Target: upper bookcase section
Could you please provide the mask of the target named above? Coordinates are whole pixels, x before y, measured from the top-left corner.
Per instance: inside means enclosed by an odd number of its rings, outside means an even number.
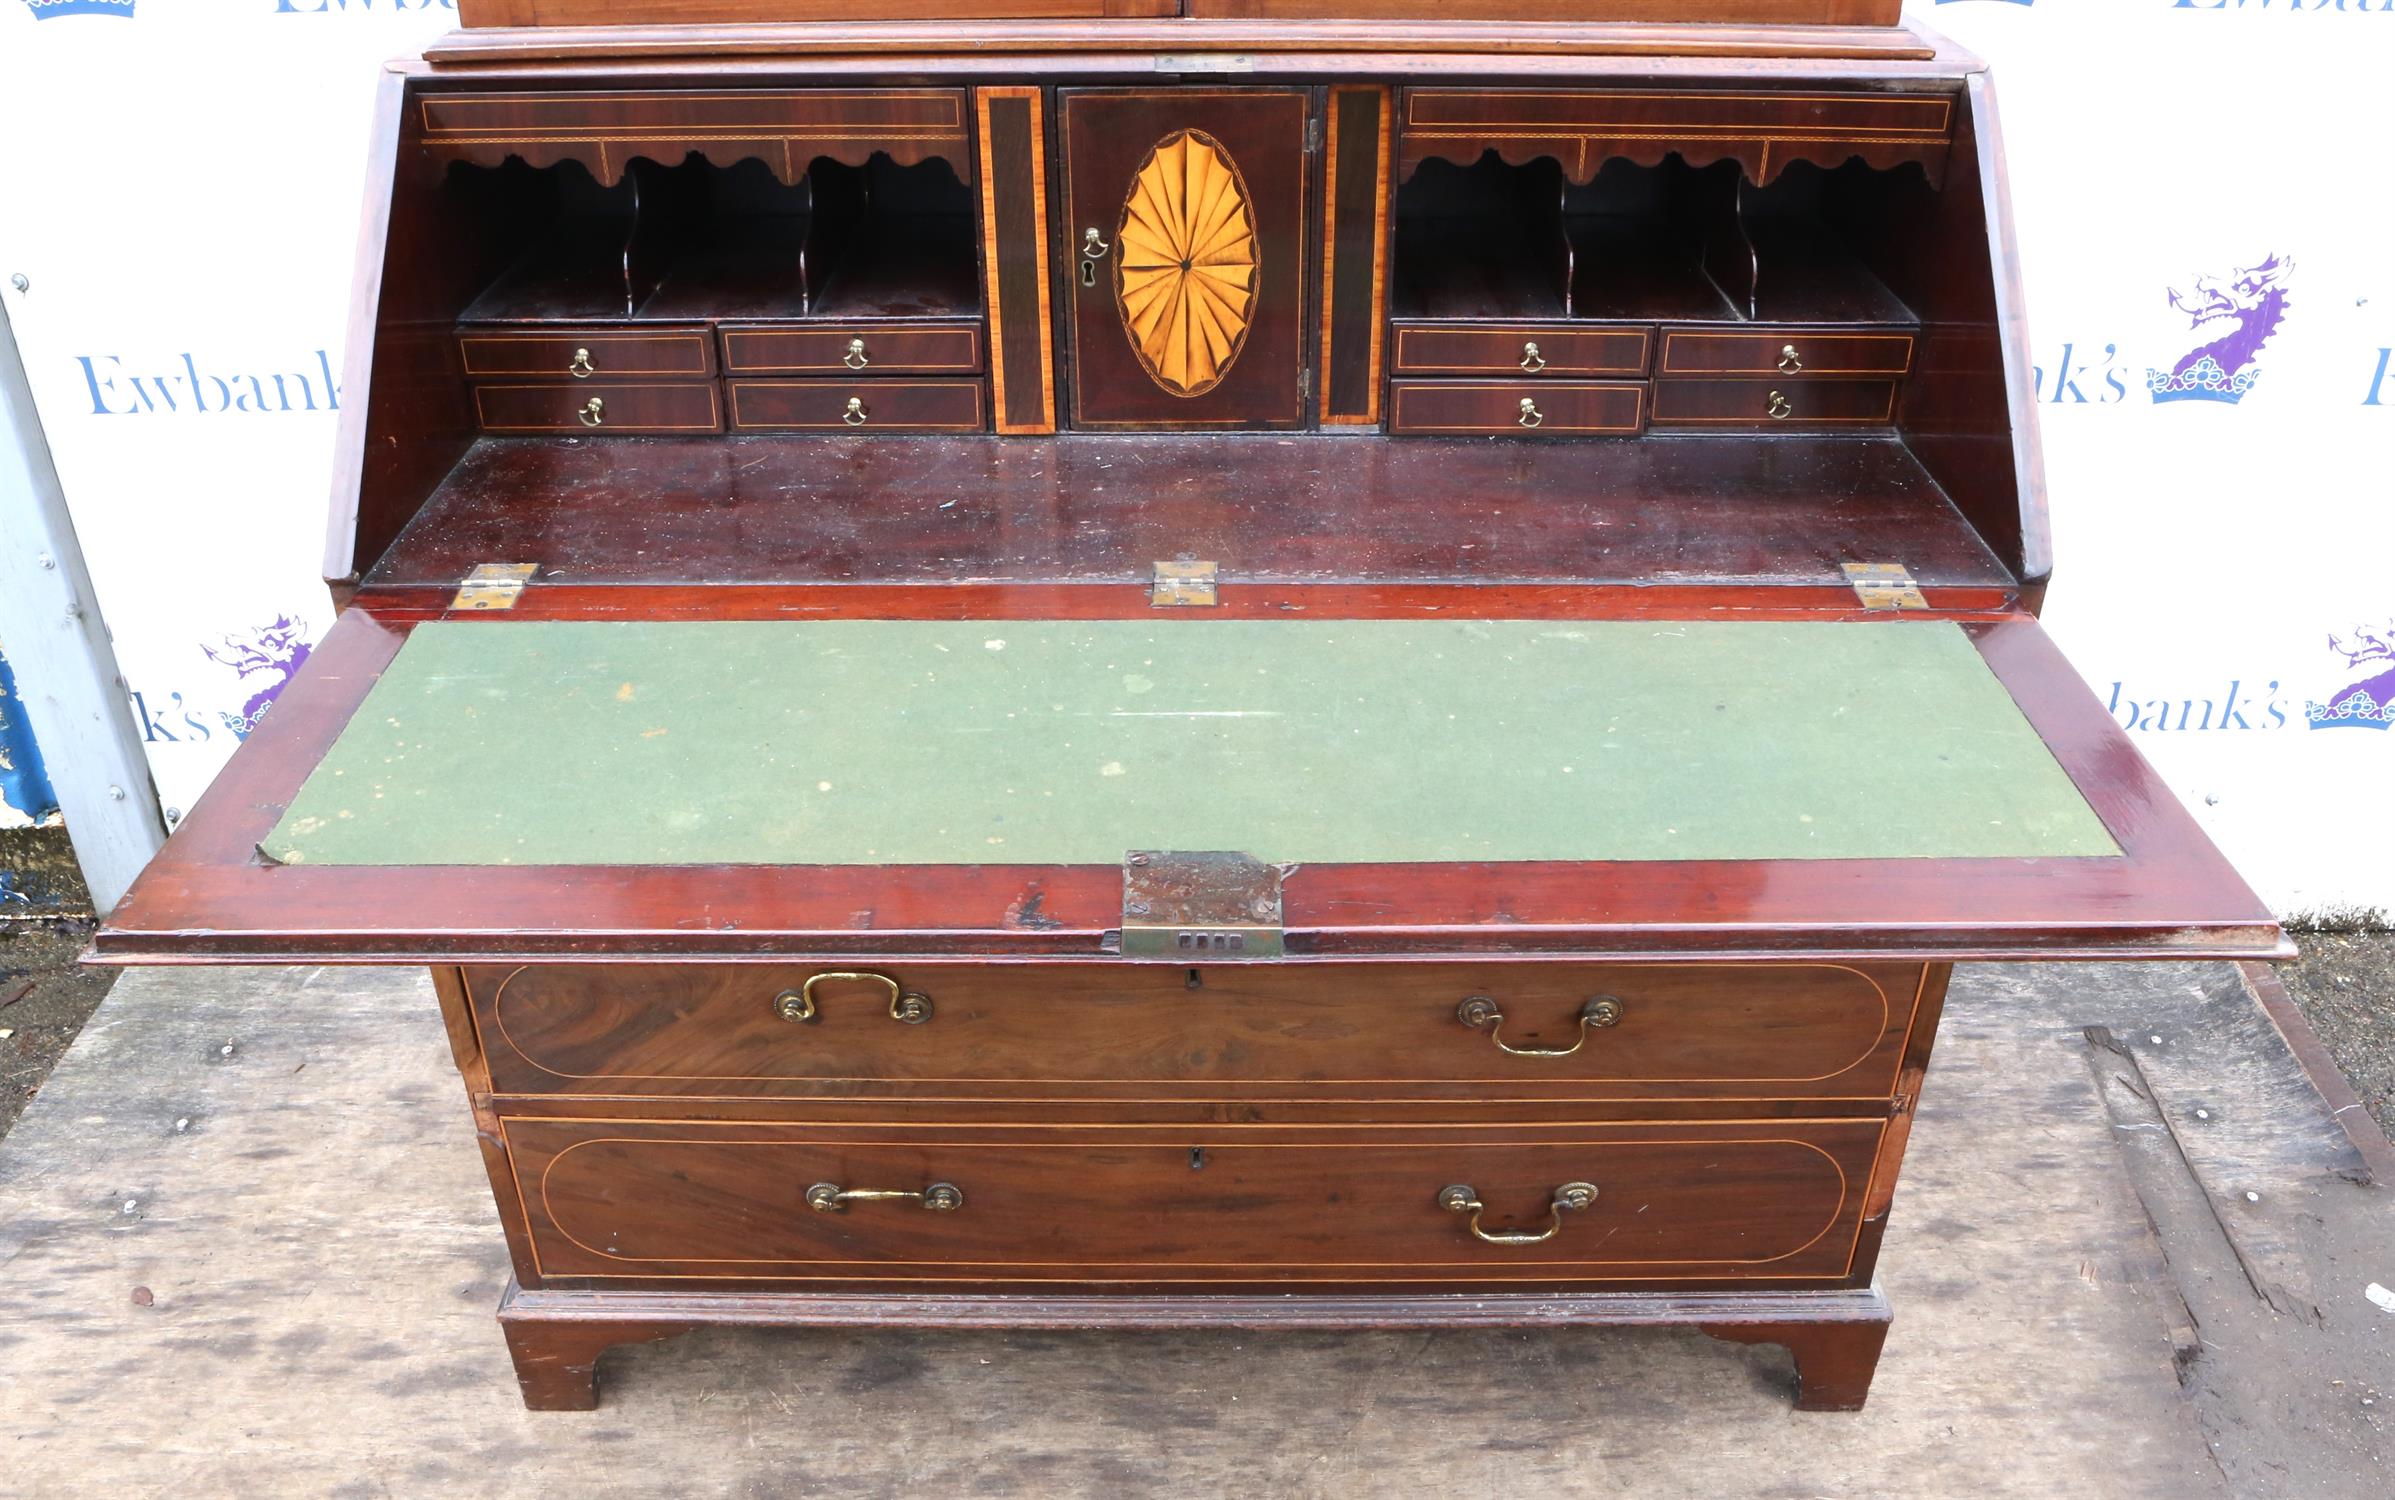
[[[863,0],[501,0],[456,0],[461,23],[468,28],[569,26],[760,25],[781,23],[988,20],[1115,20],[1180,18],[1246,21],[1378,21],[1483,22],[1882,26],[1897,24],[1902,0]]]

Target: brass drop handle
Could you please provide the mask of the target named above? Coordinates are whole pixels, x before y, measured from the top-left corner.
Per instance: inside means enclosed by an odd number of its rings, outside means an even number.
[[[844,423],[853,427],[865,425],[870,415],[861,397],[851,396],[848,400],[842,416]]]
[[[1520,399],[1517,424],[1525,428],[1535,428],[1543,424],[1543,415],[1536,406],[1533,398],[1525,397]]]
[[[855,337],[850,340],[843,358],[843,363],[853,370],[862,370],[871,362],[863,337]]]
[[[846,1189],[833,1182],[819,1182],[806,1189],[805,1202],[816,1212],[839,1213],[849,1202],[894,1201],[916,1200],[926,1211],[951,1212],[961,1208],[964,1200],[960,1189],[948,1182],[936,1182],[919,1191],[897,1190]]]
[[[569,373],[577,379],[587,378],[595,372],[588,349],[584,347],[576,347],[568,366]]]
[[[1599,1190],[1588,1182],[1568,1182],[1556,1188],[1549,1203],[1550,1215],[1548,1226],[1543,1230],[1492,1231],[1482,1228],[1480,1221],[1484,1206],[1472,1186],[1461,1184],[1448,1186],[1439,1192],[1437,1200],[1440,1207],[1452,1213],[1470,1215],[1468,1229],[1472,1236],[1486,1243],[1509,1246],[1523,1246],[1539,1244],[1553,1238],[1561,1231],[1564,1212],[1584,1210],[1594,1204]]]
[[[876,984],[887,988],[889,1017],[903,1024],[921,1025],[932,1017],[932,1003],[927,995],[903,988],[893,977],[871,971],[828,971],[811,975],[798,989],[781,991],[773,999],[774,1012],[785,1021],[812,1022],[818,1017],[819,1007],[815,992],[818,986],[826,983],[849,982]]]
[[[576,413],[578,420],[587,427],[596,428],[603,424],[603,399],[594,395]]]
[[[1775,420],[1784,420],[1792,414],[1793,406],[1785,395],[1776,389],[1768,393],[1767,415]]]
[[[1541,355],[1538,344],[1534,341],[1525,341],[1520,368],[1526,372],[1535,374],[1547,367],[1547,362]]]
[[[1475,995],[1462,1000],[1457,1009],[1458,1020],[1471,1030],[1488,1029],[1492,1041],[1499,1050],[1510,1055],[1529,1057],[1566,1057],[1578,1052],[1586,1043],[1592,1028],[1609,1028],[1619,1023],[1623,1013],[1623,1003],[1615,996],[1601,995],[1590,998],[1578,1012],[1579,1036],[1569,1047],[1514,1046],[1505,1042],[1501,1036],[1504,1014],[1491,997]]]
[[[1776,367],[1783,373],[1799,373],[1804,367],[1797,348],[1792,344],[1785,344],[1781,350]]]
[[[1080,253],[1086,259],[1092,261],[1102,260],[1110,251],[1111,247],[1102,237],[1099,229],[1093,227],[1085,229],[1084,238]]]

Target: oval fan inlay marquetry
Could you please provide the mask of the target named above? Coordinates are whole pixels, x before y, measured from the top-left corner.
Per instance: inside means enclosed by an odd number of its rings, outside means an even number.
[[[1213,388],[1238,358],[1253,318],[1258,262],[1253,213],[1244,180],[1221,144],[1200,131],[1182,130],[1160,141],[1135,173],[1118,231],[1119,254],[1115,282],[1119,313],[1144,370],[1163,388],[1179,396],[1197,396]]]

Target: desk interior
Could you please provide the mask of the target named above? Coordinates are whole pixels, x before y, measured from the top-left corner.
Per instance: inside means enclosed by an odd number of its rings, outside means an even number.
[[[991,438],[753,438],[479,439],[443,481],[367,581],[374,586],[454,585],[481,562],[538,562],[543,581],[577,584],[1146,582],[1157,559],[1208,558],[1232,582],[1637,582],[1844,586],[1843,562],[1901,560],[1923,586],[2017,586],[2017,581],[1910,450],[1896,438],[1774,436],[1556,444],[1209,435],[1109,437],[1078,435],[1036,442]]]
[[[1268,860],[1325,863],[2103,857],[2118,848],[1960,626],[1948,621],[1133,620],[1099,621],[438,621],[416,627],[261,848],[278,863],[318,865],[1108,865],[1133,848],[1240,850]]]

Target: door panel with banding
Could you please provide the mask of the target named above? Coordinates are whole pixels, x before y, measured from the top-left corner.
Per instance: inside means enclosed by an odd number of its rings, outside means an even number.
[[[1072,410],[1079,427],[1273,428],[1302,426],[1307,93],[1289,88],[1154,93],[1105,90],[1066,91],[1061,106],[1065,148]]]

